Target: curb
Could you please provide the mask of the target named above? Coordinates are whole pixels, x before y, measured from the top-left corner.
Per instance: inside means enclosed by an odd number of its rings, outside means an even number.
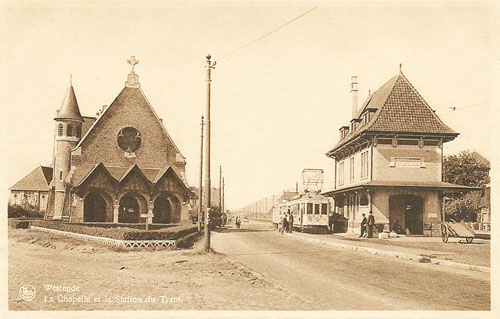
[[[460,269],[477,271],[486,273],[490,273],[490,267],[479,266],[462,263],[460,263],[417,255],[403,253],[385,250],[354,245],[327,241],[315,238],[311,238],[299,235],[292,233],[291,235],[297,238],[314,243],[322,245],[329,246],[351,250],[372,253],[370,254],[376,255],[387,256],[409,260],[417,262],[422,258],[428,258],[430,263],[437,265],[441,265]]]

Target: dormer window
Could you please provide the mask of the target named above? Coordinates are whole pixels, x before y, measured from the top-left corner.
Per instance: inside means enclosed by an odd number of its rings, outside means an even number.
[[[341,139],[345,138],[347,135],[349,131],[349,127],[347,126],[343,126],[339,129],[340,133]]]
[[[357,129],[358,123],[362,122],[361,121],[361,119],[352,119],[350,123],[351,124],[350,126],[350,130],[353,132]]]

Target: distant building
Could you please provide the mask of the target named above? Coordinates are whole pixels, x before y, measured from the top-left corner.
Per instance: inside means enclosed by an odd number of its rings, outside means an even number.
[[[133,66],[123,89],[109,106],[105,106],[97,113],[97,117],[86,117],[81,115],[75,92],[71,81],[63,101],[54,118],[54,140],[53,169],[39,167],[11,188],[12,195],[17,201],[17,196],[36,196],[41,206],[47,207],[45,218],[50,219],[62,219],[79,222],[143,223],[176,223],[190,217],[190,199],[196,197],[189,187],[185,177],[186,160],[177,147],[140,87],[139,78],[133,67],[139,62],[133,57],[127,61]],[[40,200],[40,193],[43,198],[48,204]]]
[[[36,208],[41,212],[45,212],[47,208],[50,188],[49,187],[52,177],[53,171],[51,167],[39,166],[9,189],[11,194],[9,201],[9,205],[13,205],[26,207],[30,206]]]
[[[335,198],[335,212],[343,215],[348,218],[349,231],[359,231],[363,213],[373,212],[379,230],[389,230],[396,222],[411,234],[431,234],[431,227],[442,221],[442,208],[443,194],[447,192],[470,189],[469,187],[442,182],[443,144],[452,140],[459,134],[443,123],[401,71],[367,98],[360,108],[358,108],[358,88],[357,77],[352,77],[351,92],[353,96],[352,111],[352,119],[349,124],[340,128],[340,140],[326,155],[335,160],[334,190],[323,193]]]
[[[488,232],[491,231],[491,193],[490,182],[484,186],[482,192],[481,205],[481,209],[477,217],[477,221],[479,230]],[[491,169],[490,161],[483,156],[477,152],[473,152],[472,156],[489,169]]]
[[[212,187],[211,192],[211,206],[214,207],[219,207],[220,203],[220,189],[218,188]],[[199,204],[200,206],[199,199],[199,187],[191,187],[192,192],[198,196],[197,198],[192,200],[193,209],[193,213],[199,213]],[[205,196],[205,192],[204,191],[203,196]]]

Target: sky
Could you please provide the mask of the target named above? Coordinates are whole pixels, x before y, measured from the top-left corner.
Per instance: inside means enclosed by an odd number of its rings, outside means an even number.
[[[0,85],[2,131],[3,181],[7,189],[37,166],[51,164],[55,112],[62,102],[71,73],[81,113],[92,117],[102,105],[109,105],[122,89],[130,68],[126,60],[133,54],[140,61],[135,69],[144,92],[187,161],[186,173],[190,186],[199,186],[200,118],[206,108],[205,57],[209,52],[217,64],[212,76],[212,185],[218,186],[218,167],[222,164],[226,185],[226,207],[235,209],[263,197],[288,189],[294,189],[304,168],[321,168],[325,170],[323,190],[333,188],[333,161],[324,155],[339,139],[338,129],[349,122],[351,115],[350,76],[358,75],[361,104],[371,90],[376,90],[399,71],[400,62],[404,74],[445,123],[460,134],[455,141],[445,144],[445,156],[469,149],[491,158],[491,89],[492,85],[489,8],[487,2],[406,2],[402,3],[286,2],[74,2],[10,2],[0,2],[0,57],[3,62]],[[234,51],[315,7],[313,11],[241,50]]]

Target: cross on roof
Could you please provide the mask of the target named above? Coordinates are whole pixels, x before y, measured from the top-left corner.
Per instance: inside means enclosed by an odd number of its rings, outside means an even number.
[[[131,73],[135,73],[134,70],[134,66],[139,63],[139,60],[136,59],[135,56],[132,55],[130,59],[127,60],[128,63],[132,66]]]

